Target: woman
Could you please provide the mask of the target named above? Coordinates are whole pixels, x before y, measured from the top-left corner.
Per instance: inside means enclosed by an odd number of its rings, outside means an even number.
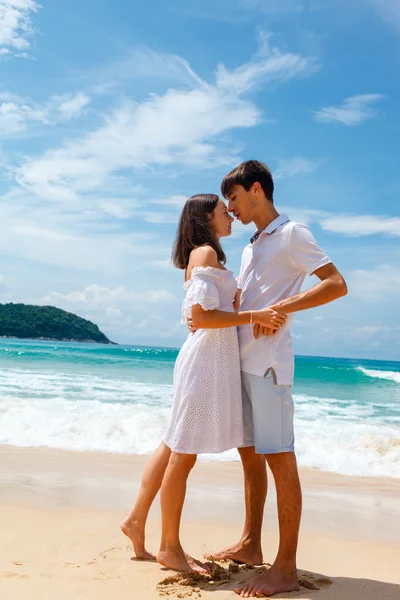
[[[196,333],[190,333],[179,354],[174,368],[174,401],[172,414],[166,436],[146,466],[136,504],[130,515],[121,525],[122,531],[131,539],[137,558],[155,558],[145,550],[144,531],[149,509],[161,486],[162,537],[157,559],[160,564],[177,571],[206,571],[202,565],[183,552],[179,537],[180,522],[185,496],[187,479],[199,453],[217,453],[244,445],[239,350],[236,326],[257,323],[275,330],[285,323],[287,317],[270,309],[243,312],[235,311],[234,304],[237,293],[236,281],[231,270],[224,269],[226,258],[219,240],[230,235],[233,218],[229,215],[225,203],[214,194],[200,194],[189,199],[183,209],[173,250],[173,264],[184,271],[186,296],[182,309],[182,322],[192,319]]]

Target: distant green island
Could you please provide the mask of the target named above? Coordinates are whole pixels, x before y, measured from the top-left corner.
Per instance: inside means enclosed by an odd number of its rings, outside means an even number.
[[[41,306],[9,303],[0,305],[0,337],[10,337],[26,339],[35,339],[82,342],[113,344],[100,330],[95,324],[74,314],[52,306]]]

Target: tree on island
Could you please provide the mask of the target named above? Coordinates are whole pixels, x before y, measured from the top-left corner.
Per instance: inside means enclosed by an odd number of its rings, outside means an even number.
[[[105,336],[95,324],[74,314],[52,306],[41,306],[9,303],[0,305],[0,337],[11,337],[27,339],[47,339],[63,341],[93,342],[107,344],[113,343]]]

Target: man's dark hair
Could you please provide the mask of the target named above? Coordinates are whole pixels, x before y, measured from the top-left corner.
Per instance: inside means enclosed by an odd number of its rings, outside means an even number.
[[[213,212],[217,205],[219,200],[218,196],[214,194],[198,194],[188,199],[183,209],[180,219],[172,253],[172,261],[175,267],[182,269],[186,269],[188,265],[191,251],[196,248],[206,245],[210,246],[216,251],[218,259],[223,264],[227,261],[219,241],[212,227],[209,217]]]
[[[258,182],[263,190],[267,199],[273,202],[274,184],[271,172],[267,165],[256,160],[249,160],[241,164],[224,177],[221,186],[222,195],[227,198],[232,191],[233,187],[240,184],[246,191],[249,191],[253,184]]]

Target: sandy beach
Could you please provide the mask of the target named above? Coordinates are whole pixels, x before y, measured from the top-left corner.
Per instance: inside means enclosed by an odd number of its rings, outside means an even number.
[[[164,585],[159,583],[174,574],[153,563],[134,560],[129,540],[119,532],[119,523],[133,502],[146,457],[37,449],[21,449],[9,446],[0,446],[0,527],[2,543],[0,549],[0,600],[50,600],[130,598],[148,600],[162,597],[213,600],[228,600],[237,597],[233,591],[237,584],[254,575],[255,569],[242,568],[233,573],[225,562],[212,582],[174,582]],[[302,586],[300,592],[279,596],[283,598],[319,598],[323,600],[394,600],[400,598],[400,480],[384,478],[353,478],[304,469],[301,474],[304,493],[304,512],[298,562]],[[191,475],[183,522],[182,537],[186,550],[198,557],[236,541],[240,533],[243,517],[242,480],[240,463],[199,463]],[[265,512],[263,544],[266,562],[273,560],[277,545],[277,533],[273,482]],[[157,501],[150,517],[147,536],[149,549],[155,552],[159,540],[160,514]]]

